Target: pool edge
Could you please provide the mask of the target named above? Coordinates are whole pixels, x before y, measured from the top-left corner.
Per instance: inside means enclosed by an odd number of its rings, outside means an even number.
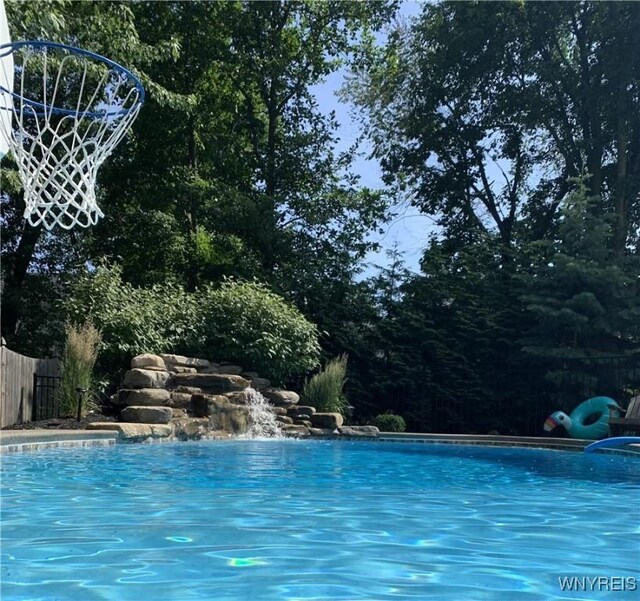
[[[553,450],[581,452],[592,441],[588,440],[564,438],[529,437],[493,435],[398,433],[381,432],[379,437],[361,437],[363,441],[386,443],[392,442],[409,443],[469,445],[504,447],[537,448]],[[18,452],[38,451],[43,449],[57,448],[111,446],[122,443],[118,438],[117,432],[112,430],[32,430],[0,430],[0,455]],[[609,453],[631,455],[640,455],[640,446],[636,448],[607,449],[602,452]],[[352,437],[347,440],[357,440]]]
[[[565,438],[527,437],[496,435],[443,434],[433,433],[428,434],[408,433],[392,433],[382,432],[378,440],[384,442],[422,443],[427,444],[449,444],[529,448],[537,448],[553,450],[582,452],[585,447],[593,442],[592,440]],[[625,448],[607,449],[602,452],[608,452],[629,455],[640,455],[640,447],[635,448]]]
[[[1,430],[0,435],[0,455],[19,452],[35,451],[50,448],[111,446],[117,444],[117,434],[111,431],[101,430],[90,431],[84,430]]]

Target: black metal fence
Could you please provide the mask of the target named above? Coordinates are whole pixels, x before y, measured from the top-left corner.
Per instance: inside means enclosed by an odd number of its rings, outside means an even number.
[[[522,366],[486,366],[486,377],[476,376],[468,381],[458,382],[457,389],[468,392],[446,397],[430,394],[414,405],[423,415],[415,416],[433,432],[486,434],[494,431],[503,434],[526,436],[544,435],[543,424],[547,416],[557,410],[569,413],[581,402],[592,396],[610,396],[626,409],[631,397],[640,393],[640,355],[616,357],[586,358],[573,358],[541,363],[532,362]]]
[[[526,436],[543,435],[543,423],[550,414],[559,409],[569,413],[581,402],[592,396],[610,396],[626,409],[631,397],[640,393],[640,354],[620,357],[571,358],[548,362],[532,362],[518,366],[499,364],[484,365],[483,369],[462,371],[458,381],[447,385],[431,379],[432,386],[425,386],[422,398],[399,397],[393,406],[394,412],[406,415],[410,429],[446,433],[469,433],[486,434],[494,431],[504,434]],[[32,420],[42,420],[60,417],[60,409],[55,393],[60,377],[48,375],[34,375],[33,388]]]
[[[59,360],[28,357],[9,349],[3,345],[4,340],[0,338],[0,424],[2,428],[33,421],[34,417],[32,413],[34,393],[34,374],[41,376],[59,376]]]
[[[55,393],[60,380],[60,376],[51,376],[34,374],[33,389],[32,420],[36,421],[56,418],[60,417],[60,407],[58,399]]]

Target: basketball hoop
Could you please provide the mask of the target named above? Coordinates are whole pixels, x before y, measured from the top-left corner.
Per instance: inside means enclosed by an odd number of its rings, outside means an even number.
[[[96,179],[98,169],[125,134],[136,117],[144,101],[144,90],[139,80],[128,70],[107,58],[85,50],[53,42],[24,41],[0,45],[0,65],[4,66],[3,58],[12,55],[16,74],[4,74],[4,82],[14,80],[14,92],[0,86],[0,96],[11,95],[13,103],[0,104],[0,110],[11,110],[13,114],[13,130],[8,131],[0,125],[0,135],[4,136],[16,161],[24,189],[25,217],[32,226],[42,225],[49,230],[57,225],[65,229],[95,225],[103,214],[96,201]]]

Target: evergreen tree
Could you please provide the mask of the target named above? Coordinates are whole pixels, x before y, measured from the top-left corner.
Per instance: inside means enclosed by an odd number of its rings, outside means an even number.
[[[597,198],[588,195],[584,180],[579,180],[575,192],[569,195],[562,205],[556,238],[538,244],[542,260],[528,276],[528,292],[524,298],[528,310],[535,319],[535,324],[522,340],[525,351],[535,355],[554,358],[584,356],[620,355],[636,349],[640,335],[640,296],[638,288],[638,256],[620,257],[615,251],[611,242],[615,232],[610,219],[597,210]]]

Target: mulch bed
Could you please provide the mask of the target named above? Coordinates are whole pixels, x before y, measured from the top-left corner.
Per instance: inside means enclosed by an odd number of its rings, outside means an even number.
[[[42,429],[86,429],[87,425],[93,422],[113,422],[117,421],[115,417],[104,415],[100,413],[89,413],[79,421],[74,417],[64,417],[38,421],[29,422],[10,426],[2,428],[4,430],[19,430]]]

